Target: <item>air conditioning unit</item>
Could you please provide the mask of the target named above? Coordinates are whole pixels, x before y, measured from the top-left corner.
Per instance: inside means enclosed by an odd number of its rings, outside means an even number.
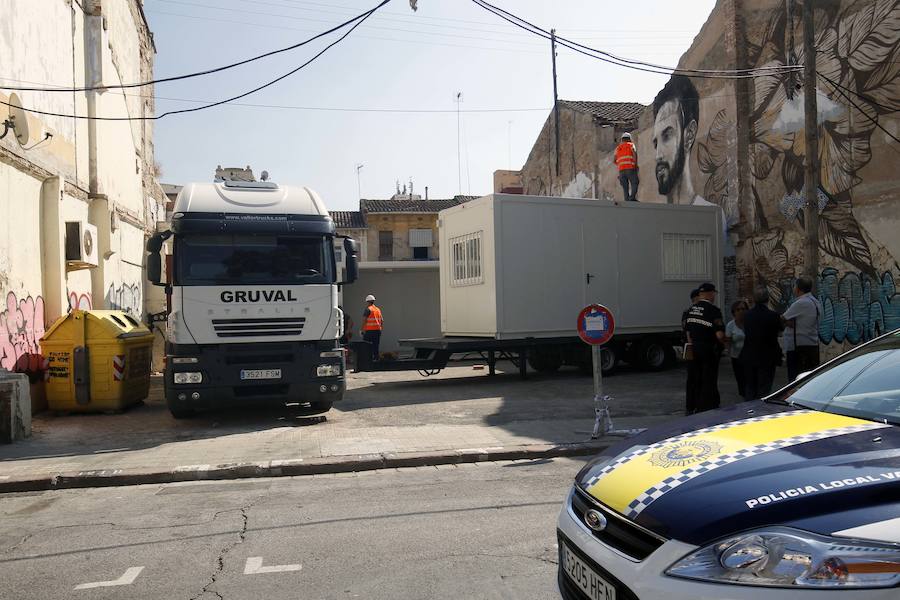
[[[89,223],[78,221],[66,222],[65,256],[68,270],[75,270],[95,267],[99,265],[98,252],[99,241],[97,227]]]

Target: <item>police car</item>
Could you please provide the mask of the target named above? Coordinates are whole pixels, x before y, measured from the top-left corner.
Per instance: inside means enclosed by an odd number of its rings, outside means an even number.
[[[763,400],[693,415],[626,440],[583,467],[558,518],[559,568],[557,585],[566,600],[626,600],[660,598],[672,600],[833,598],[837,590],[841,599],[900,599],[900,331],[880,337],[834,360]]]

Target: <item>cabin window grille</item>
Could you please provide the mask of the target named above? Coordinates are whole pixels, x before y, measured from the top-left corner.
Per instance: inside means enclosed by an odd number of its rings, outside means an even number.
[[[480,284],[484,282],[483,273],[482,250],[482,231],[456,237],[450,239],[452,263],[451,285],[455,287]]]
[[[663,281],[679,281],[710,280],[712,275],[711,246],[711,238],[707,236],[664,233],[662,244]]]

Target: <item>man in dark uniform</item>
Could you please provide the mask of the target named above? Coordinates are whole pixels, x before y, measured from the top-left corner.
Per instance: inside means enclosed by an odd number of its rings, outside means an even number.
[[[699,302],[699,290],[695,288],[690,293],[690,307],[683,311],[681,319],[682,331],[682,344],[685,350],[684,360],[688,363],[693,360],[692,352],[689,354],[687,327],[687,319],[691,308]],[[686,406],[691,407],[695,406],[696,382],[693,376],[693,372],[689,367],[685,388]]]
[[[688,379],[694,383],[693,393],[688,392],[686,414],[692,414],[718,408],[720,400],[717,384],[720,359],[725,337],[723,316],[719,308],[714,305],[717,291],[713,283],[704,283],[698,288],[700,300],[690,308],[685,322],[688,338],[693,350],[693,360],[688,361]]]

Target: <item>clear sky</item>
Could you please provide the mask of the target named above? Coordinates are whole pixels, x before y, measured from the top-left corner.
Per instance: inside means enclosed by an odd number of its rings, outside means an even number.
[[[211,180],[216,166],[252,166],[257,175],[265,168],[277,182],[307,185],[318,191],[330,209],[357,209],[357,164],[365,165],[359,171],[363,198],[389,198],[397,182],[413,180],[416,194],[428,186],[430,198],[449,197],[459,193],[479,195],[491,192],[494,169],[521,168],[552,105],[552,81],[549,42],[517,29],[467,0],[418,0],[418,12],[411,11],[408,0],[393,0],[347,38],[297,74],[238,102],[265,106],[227,106],[163,119],[156,124],[155,146],[164,184]],[[145,9],[157,46],[155,76],[165,77],[217,66],[298,42],[377,5],[376,0],[145,0]],[[635,0],[627,3],[604,0],[497,0],[493,3],[547,29],[555,27],[560,35],[627,57],[674,66],[706,20],[716,0]],[[560,99],[650,102],[667,77],[615,67],[561,48],[557,55]],[[197,105],[189,100],[217,100],[242,93],[297,67],[329,42],[319,41],[300,49],[219,74],[155,87],[158,112]],[[461,170],[457,164],[457,92],[462,92],[461,111],[495,110],[461,113]],[[389,112],[383,110],[445,112]]]

